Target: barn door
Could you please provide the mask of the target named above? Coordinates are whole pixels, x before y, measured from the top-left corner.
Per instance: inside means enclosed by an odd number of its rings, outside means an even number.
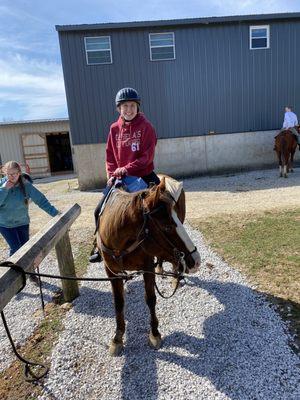
[[[46,139],[46,135],[36,134],[22,134],[22,140],[25,163],[29,165],[31,175],[36,177],[51,176],[48,155]]]

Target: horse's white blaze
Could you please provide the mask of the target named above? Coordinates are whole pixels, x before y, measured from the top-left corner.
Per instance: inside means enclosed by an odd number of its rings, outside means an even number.
[[[172,210],[172,215],[173,219],[177,226],[176,229],[177,232],[180,237],[185,244],[189,252],[191,252],[196,248],[186,231],[183,225],[180,221],[175,211],[176,210]],[[198,251],[194,251],[191,255],[195,262],[195,264],[194,268],[188,270],[191,273],[197,272],[200,266],[201,259]]]

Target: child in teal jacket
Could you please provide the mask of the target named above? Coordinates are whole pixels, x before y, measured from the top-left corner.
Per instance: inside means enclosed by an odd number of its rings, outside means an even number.
[[[33,186],[31,182],[22,176],[20,165],[16,161],[11,161],[5,164],[4,169],[5,177],[0,180],[0,232],[10,247],[10,255],[14,254],[21,246],[29,240],[29,224],[28,203],[30,199],[51,216],[56,216],[59,212],[47,199],[40,191]]]

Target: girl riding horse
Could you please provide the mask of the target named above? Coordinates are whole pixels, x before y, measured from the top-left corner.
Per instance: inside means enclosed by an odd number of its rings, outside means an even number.
[[[118,111],[120,115],[117,121],[111,125],[106,148],[106,167],[108,180],[104,195],[97,206],[94,213],[96,225],[97,228],[99,214],[105,198],[114,182],[116,178],[122,178],[126,176],[131,176],[140,177],[148,187],[153,183],[158,185],[160,181],[154,170],[154,166],[153,161],[157,139],[155,131],[151,124],[139,110],[141,100],[137,91],[132,88],[124,88],[118,91],[115,101]],[[95,246],[89,259],[92,262],[100,262],[102,257]]]

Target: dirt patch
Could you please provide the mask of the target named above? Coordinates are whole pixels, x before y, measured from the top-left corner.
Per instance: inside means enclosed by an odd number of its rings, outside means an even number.
[[[52,348],[56,341],[60,332],[64,329],[62,323],[63,317],[68,309],[64,307],[50,303],[46,305],[45,310],[46,316],[31,336],[26,342],[25,346],[22,346],[18,351],[24,358],[34,362],[38,362],[49,366],[49,358]],[[24,399],[32,400],[37,398],[42,393],[43,381],[42,380],[35,384],[24,381],[23,370],[23,365],[17,360],[8,368],[0,373],[0,396],[1,400],[11,400]],[[33,370],[39,374],[42,370]]]

